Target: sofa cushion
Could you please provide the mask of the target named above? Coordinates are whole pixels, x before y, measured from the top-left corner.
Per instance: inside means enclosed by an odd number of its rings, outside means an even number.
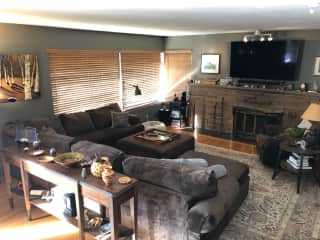
[[[193,199],[200,199],[214,196],[217,192],[217,181],[213,170],[210,171],[208,168],[192,167],[189,165],[179,162],[171,161],[171,159],[163,159],[161,160],[153,158],[133,156],[126,158],[123,162],[124,173],[130,176],[144,181],[153,184],[164,187],[189,196]]]
[[[72,142],[73,144],[74,138],[66,135],[60,134],[57,133],[54,129],[50,128],[48,128],[40,130],[39,135],[39,137],[41,141],[41,145],[45,147],[50,148],[52,147],[55,148],[58,153],[66,152],[70,152],[71,148],[71,146]]]
[[[112,128],[125,128],[129,127],[129,114],[125,112],[116,112],[112,111],[111,114],[112,124]]]
[[[143,131],[143,125],[134,125],[136,126],[131,126],[127,128],[107,128],[99,130],[96,130],[76,137],[75,140],[76,141],[86,140],[91,141],[97,143],[106,144],[114,146],[119,139],[138,132]]]
[[[187,220],[190,231],[197,233],[204,234],[208,233],[214,230],[224,217],[235,202],[239,193],[239,185],[237,179],[230,176],[228,176],[218,180],[218,193],[214,198],[210,198],[202,200],[198,202],[191,207],[188,212],[188,216]]]
[[[211,155],[205,153],[192,151],[188,151],[180,156],[182,158],[202,158],[207,160],[210,167],[210,165],[212,165],[221,164],[225,166],[229,175],[234,177],[238,179],[239,183],[243,183],[246,179],[249,173],[249,168],[246,164],[233,160],[220,157]]]
[[[24,124],[25,126],[29,126],[37,128],[39,130],[49,128],[54,129],[57,133],[61,134],[65,134],[65,131],[63,127],[60,119],[56,116],[51,116],[53,117],[35,118],[33,118],[30,120],[25,121]]]
[[[95,154],[96,153],[101,156],[107,156],[109,159],[111,163],[114,170],[118,172],[123,172],[122,169],[122,162],[125,158],[125,154],[120,150],[106,145],[97,144],[92,142],[86,141],[81,141],[72,145],[71,148],[72,151],[80,152],[84,154],[87,160],[91,159]]]
[[[89,114],[86,112],[77,112],[79,113],[64,114],[58,115],[61,120],[67,135],[72,136],[78,136],[88,132],[96,130],[95,129],[95,127],[91,119]]]
[[[87,112],[89,113],[92,120],[94,124],[96,129],[102,129],[108,127],[110,127],[112,123],[111,116],[111,109],[107,106],[96,109],[88,110]]]
[[[121,111],[120,107],[118,103],[112,103],[107,106],[113,111],[116,112],[121,112]]]
[[[205,159],[197,158],[185,158],[169,159],[165,159],[163,158],[159,160],[162,160],[174,162],[178,164],[184,164],[193,167],[208,167],[208,163]]]

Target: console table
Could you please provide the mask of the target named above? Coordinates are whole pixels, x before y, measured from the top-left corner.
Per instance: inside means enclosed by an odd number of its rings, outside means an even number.
[[[90,176],[84,179],[80,177],[80,168],[66,168],[54,163],[39,163],[36,157],[32,157],[22,151],[16,146],[10,146],[3,151],[4,155],[3,161],[4,173],[6,185],[6,190],[9,197],[9,203],[12,209],[14,206],[13,201],[13,197],[11,189],[11,182],[10,165],[14,165],[20,169],[23,186],[24,197],[28,220],[32,220],[31,211],[33,205],[62,220],[65,220],[79,228],[79,239],[85,239],[85,233],[95,237],[100,232],[85,228],[84,211],[83,199],[88,198],[96,202],[100,205],[100,209],[107,210],[107,212],[100,212],[103,216],[108,215],[111,226],[111,239],[115,240],[121,237],[131,235],[136,239],[137,227],[137,180],[133,179],[132,183],[124,185],[119,184],[117,180],[124,175],[116,172],[112,186],[106,186],[101,179]],[[29,193],[30,188],[29,175],[33,175],[37,177],[53,184],[62,186],[75,194],[77,213],[77,217],[73,218],[63,214],[63,210],[58,210],[49,202],[39,199],[31,201]],[[131,229],[121,225],[120,205],[129,200],[133,225]]]

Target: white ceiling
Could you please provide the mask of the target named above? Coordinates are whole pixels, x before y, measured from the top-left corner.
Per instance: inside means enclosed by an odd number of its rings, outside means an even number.
[[[247,32],[259,29],[265,31],[299,29],[320,29],[320,10],[319,5],[320,1],[314,0],[206,0],[183,1],[179,0],[163,0],[159,1],[145,0],[70,0],[2,0],[0,4],[0,22],[79,29],[113,32],[131,33],[164,36],[173,36],[238,32]],[[309,8],[316,5],[314,14],[310,14]]]

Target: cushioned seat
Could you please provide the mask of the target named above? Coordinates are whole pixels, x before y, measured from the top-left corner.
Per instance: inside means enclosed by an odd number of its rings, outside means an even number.
[[[188,151],[180,156],[180,158],[202,158],[208,161],[209,166],[211,165],[220,164],[224,165],[227,169],[228,175],[230,175],[238,179],[239,183],[243,183],[247,178],[249,171],[249,170],[248,166],[242,163],[232,160],[219,157],[211,155],[204,153],[192,151]]]
[[[83,140],[86,140],[102,144],[113,145],[115,145],[116,141],[119,139],[127,136],[144,130],[143,125],[138,124],[138,125],[131,126],[124,128],[107,128],[93,131],[79,136],[75,137],[75,142]]]

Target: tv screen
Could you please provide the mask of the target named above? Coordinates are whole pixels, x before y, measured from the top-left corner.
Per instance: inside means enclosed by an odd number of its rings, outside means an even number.
[[[278,80],[287,80],[285,81],[295,80],[297,76],[297,72],[299,64],[303,45],[303,41],[295,40],[290,40],[286,41],[266,41],[262,42],[258,41],[254,42],[231,42],[231,52],[230,75],[232,77],[251,79]]]

